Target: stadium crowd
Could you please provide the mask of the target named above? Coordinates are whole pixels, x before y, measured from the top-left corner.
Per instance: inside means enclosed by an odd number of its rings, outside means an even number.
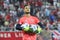
[[[50,25],[49,28],[52,29],[54,29],[50,27],[53,25],[54,25],[60,22],[59,20],[60,20],[60,15],[59,17],[60,13],[60,8],[58,7],[53,5],[51,1],[51,3],[47,2],[44,3],[42,0],[24,0],[20,1],[22,0],[18,1],[20,0],[14,0],[16,1],[12,0],[13,1],[8,0],[2,1],[4,0],[0,1],[0,27],[8,27],[6,28],[11,27],[13,28],[18,20],[18,18],[20,18],[24,13],[23,8],[24,10],[24,5],[26,5],[26,4],[30,7],[31,11],[31,15],[38,17],[40,20],[42,24],[43,22],[44,27],[42,28],[46,28],[46,25]],[[45,5],[44,6],[44,4],[45,4]],[[47,5],[46,6],[46,4],[47,4]],[[59,22],[58,22],[58,21],[59,21]]]
[[[0,3],[0,31],[16,31],[15,26],[19,18],[23,16],[24,12],[23,9],[24,11],[24,5],[26,5],[26,4],[30,7],[31,11],[31,15],[38,17],[43,25],[43,27],[41,28],[48,30],[52,30],[56,29],[57,30],[58,29],[60,31],[59,27],[60,29],[60,9],[59,5],[53,4],[52,1],[48,1],[44,0],[46,1],[42,0],[4,0],[6,1],[1,0]]]

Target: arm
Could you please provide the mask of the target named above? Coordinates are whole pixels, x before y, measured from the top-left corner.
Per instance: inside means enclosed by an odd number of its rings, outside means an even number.
[[[40,21],[38,24],[43,30],[44,27],[42,23]]]
[[[21,27],[23,20],[23,18],[20,18],[17,23],[16,28],[18,30],[22,30],[22,27]]]
[[[43,29],[45,27],[43,25],[38,18],[35,17],[35,20],[38,25]]]
[[[21,24],[17,24],[16,27],[17,30],[22,30]]]

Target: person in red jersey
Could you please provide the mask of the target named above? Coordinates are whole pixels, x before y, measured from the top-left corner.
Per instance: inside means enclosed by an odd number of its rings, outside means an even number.
[[[37,17],[33,16],[30,15],[30,7],[26,5],[24,8],[24,10],[25,14],[20,18],[17,25],[16,26],[17,31],[18,30],[22,30],[23,34],[23,40],[36,40],[37,35],[34,33],[30,34],[25,32],[21,29],[23,29],[21,26],[22,24],[27,23],[30,25],[33,24],[37,24],[41,26],[42,28],[42,24],[41,24],[39,19]]]

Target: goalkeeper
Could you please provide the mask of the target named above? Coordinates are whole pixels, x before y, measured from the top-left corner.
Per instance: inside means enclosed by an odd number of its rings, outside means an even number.
[[[24,32],[27,31],[31,28],[29,26],[25,27],[27,28],[23,30],[24,27],[21,27],[22,24],[28,23],[29,25],[34,24],[36,24],[37,26],[37,24],[41,26],[42,28],[42,25],[39,20],[39,19],[34,16],[31,16],[30,14],[30,10],[29,6],[26,5],[24,8],[24,13],[23,17],[20,18],[17,25],[16,26],[17,31],[18,30],[22,30],[23,34],[23,40],[36,40],[36,35],[37,37],[36,33],[32,33],[32,35],[29,35],[31,34]],[[42,30],[38,28],[39,32]]]

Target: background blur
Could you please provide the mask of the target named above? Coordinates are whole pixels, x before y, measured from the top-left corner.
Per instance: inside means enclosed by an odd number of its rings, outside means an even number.
[[[15,27],[19,18],[23,16],[24,12],[23,8],[24,10],[24,5],[28,4],[26,5],[30,6],[31,11],[31,15],[38,17],[43,25],[45,26],[43,27],[42,27],[45,33],[46,33],[45,30],[47,31],[47,30],[51,30],[49,31],[54,30],[60,30],[60,0],[0,0],[0,31],[4,31],[2,32],[7,31],[16,31]],[[41,35],[44,35],[42,33],[44,32],[42,32]],[[49,38],[45,39],[48,40],[49,40]],[[46,32],[48,33],[50,32]]]

